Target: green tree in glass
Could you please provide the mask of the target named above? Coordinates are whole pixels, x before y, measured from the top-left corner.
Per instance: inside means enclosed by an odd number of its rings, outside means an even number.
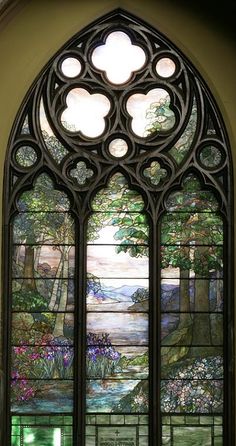
[[[24,301],[28,301],[29,305],[29,309],[33,310],[32,305],[32,298],[37,292],[36,282],[35,278],[40,276],[38,272],[38,264],[41,250],[43,245],[48,244],[56,245],[52,248],[60,252],[60,259],[54,279],[50,301],[47,306],[49,310],[55,310],[56,303],[59,293],[60,297],[57,309],[61,312],[65,311],[67,299],[68,281],[60,281],[63,277],[67,278],[69,270],[69,253],[74,237],[74,231],[73,222],[67,211],[69,210],[69,201],[64,193],[54,189],[52,181],[46,174],[42,174],[38,179],[33,190],[26,192],[22,194],[18,203],[18,207],[20,212],[14,221],[14,240],[18,243],[25,243],[25,255],[23,269],[22,273],[23,277],[20,293],[25,295]],[[57,313],[53,336],[63,336],[64,317],[63,313]],[[18,252],[15,253],[16,265],[19,269],[19,262],[20,256]],[[15,250],[19,251],[20,247],[16,245]]]
[[[176,193],[169,197],[167,205],[168,213],[162,220],[161,238],[163,244],[170,244],[175,245],[164,249],[162,257],[162,268],[172,265],[180,270],[180,321],[178,329],[172,335],[172,343],[190,343],[191,338],[195,344],[209,344],[211,335],[209,314],[198,314],[197,312],[209,312],[209,278],[212,270],[218,278],[222,269],[221,248],[223,234],[222,229],[222,220],[216,213],[218,205],[214,196],[209,192],[202,190],[196,177],[191,175],[185,180],[184,191]],[[137,245],[133,247],[129,245],[135,243],[148,244],[148,233],[145,214],[122,214],[128,208],[134,211],[142,211],[143,201],[136,191],[130,190],[125,187],[125,179],[118,174],[111,179],[110,187],[101,191],[95,198],[93,206],[94,210],[107,210],[107,221],[111,224],[119,227],[113,238],[121,243],[117,248],[117,252],[129,252],[130,256],[135,256],[147,254],[147,247]],[[194,309],[196,313],[193,321],[190,315],[190,271],[195,272],[195,296]],[[96,232],[101,224],[98,212],[90,231],[91,240],[96,238]],[[217,281],[217,294],[219,307],[221,301],[220,282]],[[134,226],[138,219],[143,219],[143,228]],[[212,247],[203,246],[193,249],[196,244],[212,245]],[[112,218],[114,209],[120,211]],[[171,339],[166,339],[167,344]]]
[[[163,247],[162,264],[163,269],[169,266],[179,268],[180,288],[180,320],[178,328],[163,340],[163,344],[190,344],[192,339],[194,345],[211,345],[209,293],[210,278],[213,273],[218,279],[222,269],[222,252],[221,247],[223,240],[223,232],[222,219],[215,213],[218,207],[215,197],[209,192],[201,190],[200,184],[194,176],[190,175],[186,178],[183,191],[171,194],[167,202],[168,213],[162,218],[161,229],[161,243],[173,246]],[[195,282],[194,316],[192,321],[190,314],[190,271],[194,272]],[[217,289],[218,305],[220,305],[220,290]],[[217,287],[219,288],[221,282],[217,281]],[[201,314],[197,312],[206,312]]]
[[[164,131],[168,130],[174,126],[175,122],[175,115],[170,107],[170,97],[168,94],[165,98],[161,98],[157,103],[151,104],[149,108],[146,113],[146,118],[149,123],[146,127],[146,135],[150,135],[156,132]]]
[[[94,197],[92,205],[94,212],[93,217],[90,223],[89,228],[88,236],[91,241],[98,238],[98,232],[102,227],[99,212],[104,212],[103,224],[112,225],[119,227],[114,236],[114,240],[121,243],[116,248],[117,252],[128,252],[130,256],[134,257],[148,255],[148,250],[147,246],[148,242],[148,231],[147,216],[143,213],[144,203],[140,194],[136,191],[128,188],[127,181],[124,176],[118,173],[111,178],[107,188],[103,189]]]
[[[92,206],[93,212],[88,225],[88,234],[89,242],[93,241],[99,238],[99,233],[101,229],[107,226],[114,226],[116,229],[113,238],[116,245],[116,251],[118,255],[122,252],[128,254],[132,257],[142,257],[148,255],[148,244],[149,240],[148,233],[148,225],[147,218],[144,212],[144,201],[138,192],[129,188],[127,181],[123,175],[117,173],[111,177],[107,187],[97,193],[92,202]],[[146,413],[148,405],[148,382],[145,380],[140,380],[133,390],[120,400],[118,404],[113,407],[111,411],[118,412],[133,412],[140,411]],[[148,355],[146,353],[129,360],[124,356],[117,362],[116,367],[123,367],[129,365],[141,364],[146,368],[148,364]],[[139,288],[139,296],[144,293],[144,300],[148,298],[147,290]],[[95,283],[95,288],[97,285],[97,279],[94,277]],[[94,279],[89,275],[89,282]]]
[[[43,138],[47,148],[54,160],[59,164],[66,155],[67,155],[68,151],[56,137],[54,134],[50,135],[44,130],[43,129],[42,134]]]
[[[197,108],[196,99],[194,98],[192,109],[189,120],[183,132],[180,137],[175,144],[169,151],[169,152],[174,159],[179,164],[182,162],[185,157],[185,156],[189,151],[195,135],[197,124]]]

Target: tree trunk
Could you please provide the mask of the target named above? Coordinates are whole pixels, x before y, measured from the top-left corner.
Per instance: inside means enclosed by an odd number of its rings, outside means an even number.
[[[196,274],[195,285],[195,311],[194,315],[193,334],[193,338],[192,345],[211,345],[211,331],[210,327],[209,306],[209,279],[199,279]],[[199,312],[209,312],[207,313],[197,313]]]
[[[222,310],[222,283],[220,279],[220,271],[217,271],[217,275],[216,286],[216,310]]]
[[[59,304],[58,309],[59,312],[57,313],[56,318],[55,325],[53,333],[54,337],[57,337],[64,336],[64,320],[66,307],[67,303],[68,293],[68,280],[66,279],[68,276],[69,270],[69,254],[70,246],[63,246],[62,250],[62,254],[61,261],[63,266],[62,271],[62,277],[66,278],[62,281],[62,283],[60,295],[60,300]]]
[[[49,310],[53,310],[55,306],[57,298],[60,281],[60,279],[62,276],[62,265],[63,267],[62,256],[61,258],[58,267],[55,280],[54,279],[53,287],[51,295],[51,297],[49,305]]]
[[[34,247],[30,246],[25,246],[25,252],[24,269],[23,276],[24,276],[21,289],[23,290],[32,291],[36,290],[36,287],[34,275]]]
[[[19,265],[20,260],[20,256],[21,246],[17,245],[14,248],[14,256],[16,265]]]
[[[185,326],[190,324],[191,322],[190,307],[190,289],[189,274],[189,270],[180,270],[180,312],[179,327]]]

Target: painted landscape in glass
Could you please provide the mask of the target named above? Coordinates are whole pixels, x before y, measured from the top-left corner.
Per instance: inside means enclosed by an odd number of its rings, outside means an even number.
[[[163,412],[220,413],[223,409],[223,252],[222,248],[223,238],[223,220],[217,212],[217,203],[214,196],[209,192],[202,190],[199,181],[192,174],[185,179],[183,190],[179,192],[174,192],[167,198],[167,212],[161,220],[161,289],[161,376],[162,380],[161,389],[161,406]]]
[[[12,320],[11,341],[12,345],[11,366],[11,388],[12,412],[23,413],[71,412],[73,408],[73,365],[74,351],[73,347],[74,329],[74,231],[74,223],[69,213],[69,201],[64,193],[53,188],[53,183],[47,175],[43,174],[36,181],[34,189],[23,193],[18,202],[19,214],[15,217],[13,224],[12,299]]]
[[[133,413],[137,412],[144,413],[148,412],[148,366],[149,362],[148,351],[148,302],[149,298],[148,285],[148,227],[147,220],[143,211],[143,201],[136,191],[130,190],[124,177],[118,173],[111,178],[108,188],[101,190],[94,199],[93,204],[94,211],[88,223],[87,270],[88,274],[87,285],[87,412]]]

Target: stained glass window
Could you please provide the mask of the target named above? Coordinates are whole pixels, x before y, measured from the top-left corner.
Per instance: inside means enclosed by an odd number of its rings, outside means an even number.
[[[233,446],[231,426],[233,422],[230,392],[232,384],[231,349],[232,308],[231,249],[231,163],[227,137],[221,116],[207,87],[192,65],[169,40],[141,21],[121,11],[116,11],[93,24],[77,35],[51,60],[28,94],[15,121],[6,162],[5,191],[5,240],[4,261],[6,276],[4,291],[5,306],[5,395],[3,444],[7,446],[198,446]]]

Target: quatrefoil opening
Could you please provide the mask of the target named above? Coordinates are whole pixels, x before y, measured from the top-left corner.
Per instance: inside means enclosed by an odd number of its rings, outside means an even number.
[[[87,182],[87,180],[93,177],[94,173],[92,169],[87,168],[86,163],[83,161],[79,161],[76,165],[76,167],[75,168],[70,170],[70,176],[74,179],[75,179],[77,183],[81,186],[84,186]]]
[[[91,94],[86,90],[82,88],[73,88],[67,95],[66,100],[67,106],[66,110],[62,113],[61,118],[62,125],[68,130],[74,132],[81,131],[86,136],[93,138],[100,136],[103,132],[105,128],[105,118],[109,112],[111,105],[109,100],[105,95],[97,93]]]
[[[156,88],[151,90],[147,94],[137,93],[130,96],[127,101],[127,110],[132,118],[132,129],[135,134],[141,137],[146,137],[156,132],[169,130],[175,125],[175,114],[170,108],[170,97],[167,91],[161,88]]]
[[[121,31],[116,31],[109,34],[104,45],[100,45],[93,50],[92,57],[93,65],[100,70],[105,71],[108,79],[111,83],[119,85],[127,82],[130,78],[133,72],[138,70],[143,67],[146,61],[146,57],[145,53],[141,47],[132,44],[131,40],[127,34]]]
[[[162,180],[167,177],[167,170],[162,168],[161,167],[158,161],[152,161],[150,165],[150,166],[145,169],[144,168],[143,174],[149,181],[152,185],[157,186],[161,181]]]

